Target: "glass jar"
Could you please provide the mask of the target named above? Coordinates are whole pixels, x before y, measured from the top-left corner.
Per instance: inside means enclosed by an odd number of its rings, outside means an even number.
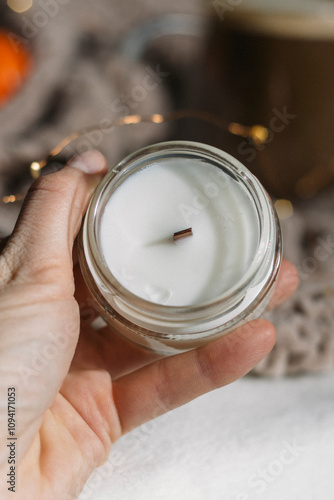
[[[109,171],[95,191],[86,214],[80,235],[79,260],[84,278],[99,307],[100,313],[114,330],[133,343],[157,352],[169,354],[197,347],[223,335],[245,322],[260,315],[267,305],[280,268],[282,247],[280,224],[271,200],[257,179],[236,159],[217,148],[194,142],[171,141],[152,145],[133,153]],[[179,233],[183,234],[186,238],[178,238]]]

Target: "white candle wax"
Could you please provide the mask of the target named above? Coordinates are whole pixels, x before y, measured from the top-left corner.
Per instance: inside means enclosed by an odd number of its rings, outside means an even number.
[[[110,196],[104,209],[101,221],[99,238],[103,256],[108,267],[117,280],[129,291],[142,298],[158,304],[173,306],[192,306],[212,300],[236,285],[246,273],[254,259],[258,249],[259,237],[258,215],[254,204],[246,190],[241,188],[240,183],[217,167],[202,160],[168,158],[151,163],[124,180]],[[173,240],[173,233],[192,227],[193,235],[177,241]]]

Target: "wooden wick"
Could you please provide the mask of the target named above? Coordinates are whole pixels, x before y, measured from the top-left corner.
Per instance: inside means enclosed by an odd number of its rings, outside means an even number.
[[[173,237],[174,241],[188,237],[193,235],[192,228],[187,228],[187,229],[179,231],[174,233]]]

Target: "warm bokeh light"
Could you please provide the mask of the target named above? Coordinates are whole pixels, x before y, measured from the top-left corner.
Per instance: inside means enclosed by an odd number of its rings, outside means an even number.
[[[244,137],[250,137],[258,144],[262,144],[266,142],[268,138],[269,134],[268,129],[261,125],[254,125],[250,127],[243,125],[239,123],[232,122],[228,125],[228,129],[230,133]]]
[[[7,4],[11,9],[17,13],[21,13],[25,12],[31,8],[33,3],[33,0],[7,0]]]
[[[29,72],[31,65],[31,58],[23,43],[20,44],[13,41],[10,37],[11,34],[6,32],[7,31],[0,30],[0,106],[4,104],[18,89],[22,84]]]
[[[151,118],[152,118],[152,122],[155,123],[162,123],[164,122],[164,118],[163,115],[157,114],[153,114]]]
[[[266,142],[268,138],[269,135],[268,130],[266,127],[259,125],[255,125],[251,127],[251,134],[250,134],[254,141],[258,143],[258,144],[262,144]]]
[[[289,219],[293,214],[293,206],[291,202],[291,201],[284,199],[280,199],[275,202],[275,208],[280,219],[282,220]]]
[[[38,162],[32,162],[30,166],[30,172],[33,178],[36,179],[39,177],[41,169],[41,164]]]
[[[129,115],[120,120],[125,124],[136,124],[141,122],[142,121],[142,117],[139,115]]]

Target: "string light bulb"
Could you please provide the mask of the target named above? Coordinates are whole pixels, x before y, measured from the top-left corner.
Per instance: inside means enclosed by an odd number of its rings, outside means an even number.
[[[7,4],[9,8],[10,8],[15,12],[20,14],[27,11],[31,8],[33,4],[33,0],[7,0]]]
[[[280,199],[276,201],[274,205],[277,213],[280,220],[285,220],[290,218],[293,214],[294,210],[293,211],[293,206],[290,200],[284,199]]]
[[[203,111],[187,109],[175,111],[165,115],[159,114],[154,114],[146,116],[142,115],[128,115],[109,124],[111,129],[125,125],[135,125],[141,123],[151,123],[158,124],[184,118],[194,118],[208,122],[223,130],[242,137],[249,137],[258,143],[265,142],[268,136],[268,132],[266,128],[260,125],[256,125],[251,127],[236,123],[227,123],[219,117]],[[101,129],[98,125],[94,125],[73,133],[63,139],[49,154],[44,160],[38,162],[34,160],[30,165],[30,174],[33,179],[40,177],[42,170],[53,158],[59,154],[72,142],[88,133]],[[20,193],[19,195],[8,195],[0,198],[0,202],[5,203],[13,203],[24,198]]]

